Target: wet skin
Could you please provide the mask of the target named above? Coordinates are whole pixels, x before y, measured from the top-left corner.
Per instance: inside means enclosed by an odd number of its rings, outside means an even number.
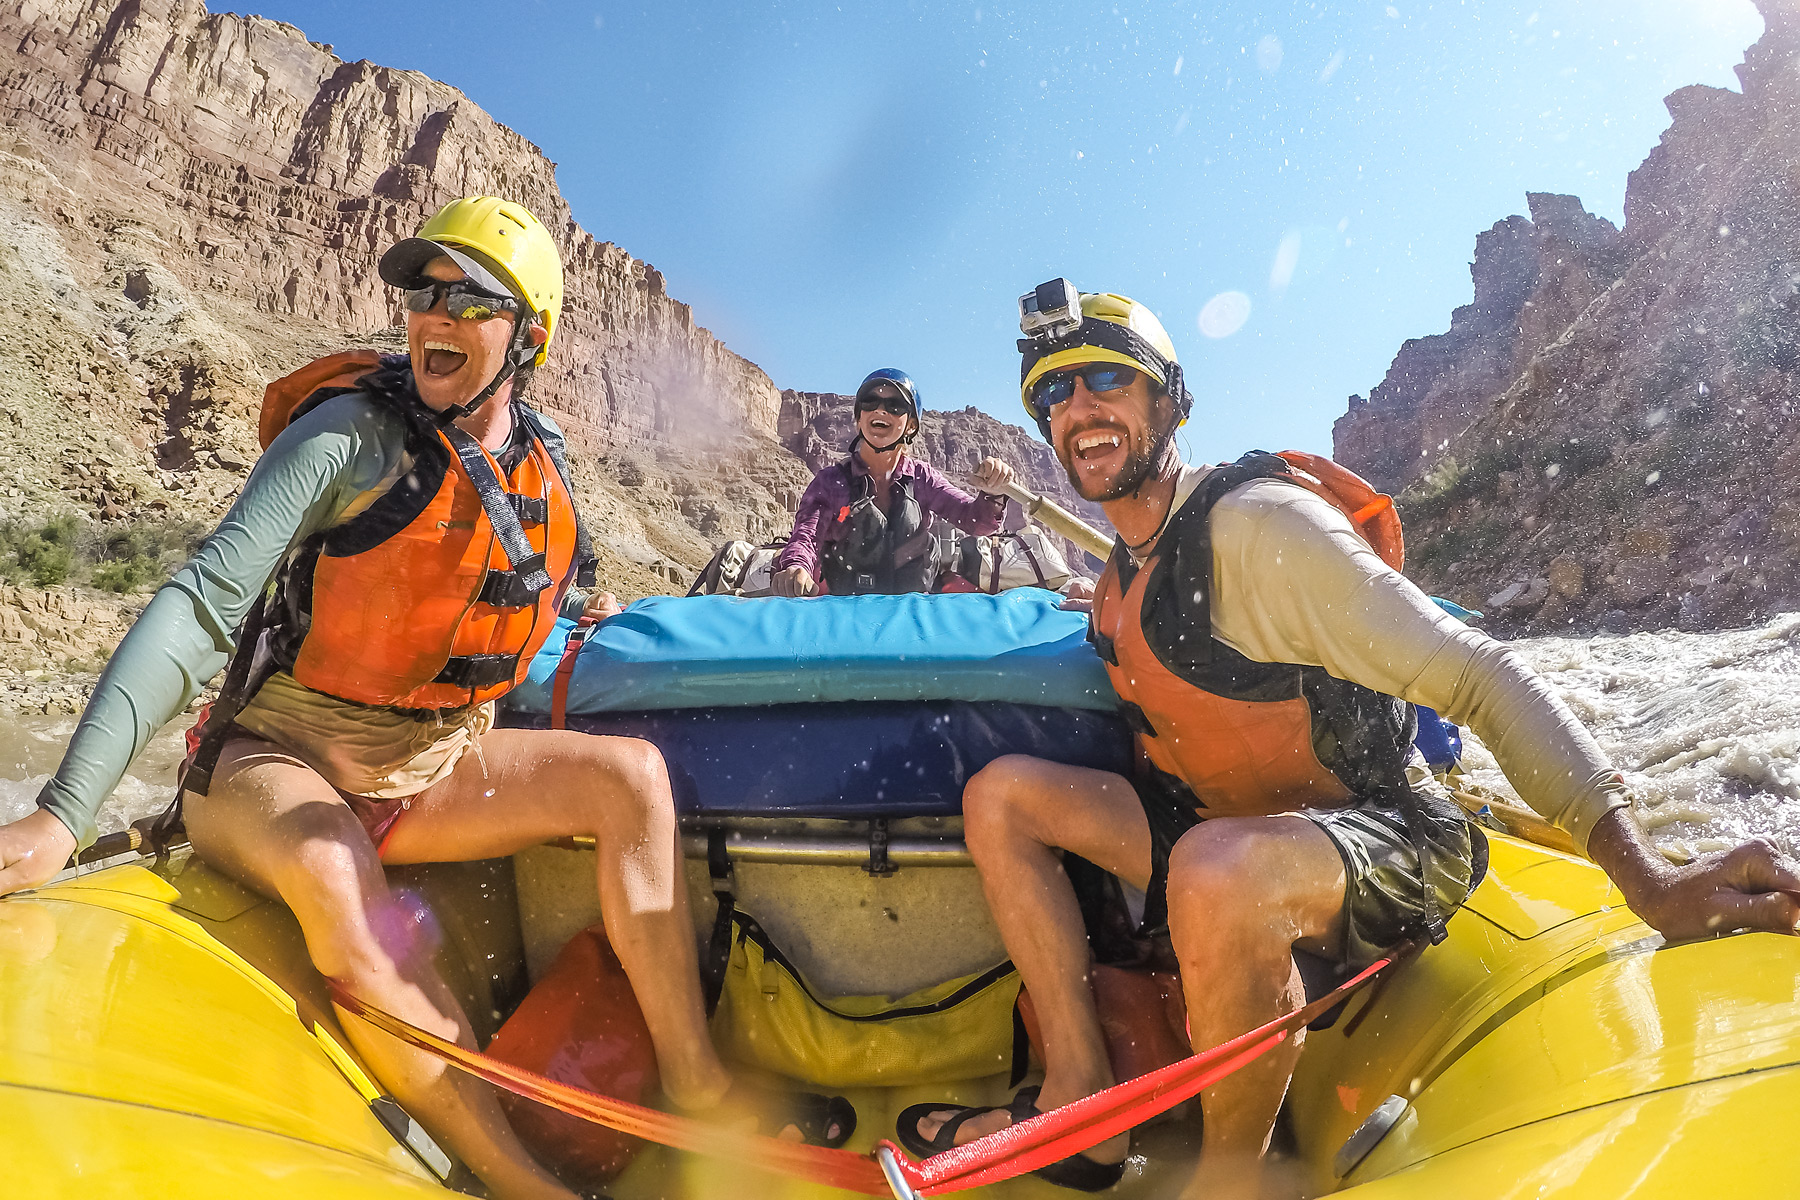
[[[501,370],[514,328],[514,317],[507,313],[483,321],[451,317],[442,298],[426,313],[407,312],[407,340],[418,393],[426,405],[438,413],[476,397]],[[479,410],[455,422],[491,450],[503,448],[512,435],[510,400],[513,384],[509,378]],[[448,256],[431,260],[422,272],[431,279],[450,283],[466,276]],[[531,346],[543,345],[548,335],[542,324],[532,324],[529,335]]]
[[[1141,887],[1148,867],[1148,831],[1140,807],[1123,778],[1027,759],[1000,759],[973,778],[964,794],[966,836],[1006,943],[1037,1008],[1049,1059],[1040,1106],[1063,1105],[1113,1082],[1086,977],[1088,955],[1079,912],[1053,849],[1070,849]],[[1213,818],[1181,838],[1170,858],[1170,930],[1182,971],[1194,1046],[1213,1045],[1295,1007],[1303,996],[1288,949],[1295,944],[1330,951],[1340,934],[1344,882],[1341,861],[1322,831],[1293,815],[1258,818]],[[1603,817],[1589,840],[1590,855],[1618,882],[1635,912],[1669,937],[1702,936],[1739,927],[1794,933],[1800,914],[1795,863],[1763,839],[1684,867],[1670,866],[1651,846],[1626,808]],[[1100,501],[1124,540],[1146,557],[1174,498],[1180,463],[1171,452],[1148,465],[1149,449],[1174,416],[1141,376],[1131,387],[1095,394],[1078,381],[1072,398],[1051,411],[1051,443],[1082,496]],[[1298,1038],[1201,1096],[1205,1117],[1201,1165],[1182,1195],[1220,1200],[1255,1196],[1270,1130],[1300,1047]],[[1006,1126],[1011,1118],[999,1112],[963,1124],[959,1143]],[[1116,1161],[1127,1143],[1120,1137],[1089,1152],[1098,1161]],[[927,1120],[919,1131],[931,1137],[940,1122]]]

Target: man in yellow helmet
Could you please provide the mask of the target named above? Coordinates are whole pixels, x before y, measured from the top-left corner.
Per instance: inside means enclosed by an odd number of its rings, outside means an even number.
[[[493,728],[494,700],[518,683],[558,617],[585,611],[575,584],[591,559],[575,510],[558,430],[520,395],[553,338],[563,297],[557,242],[526,208],[490,196],[455,200],[381,258],[381,278],[403,291],[409,353],[311,397],[288,415],[217,531],[153,599],[114,655],[36,812],[0,829],[0,894],[45,882],[94,831],[94,814],[149,735],[184,708],[207,679],[230,666],[183,776],[185,821],[192,845],[210,863],[291,907],[317,969],[362,999],[438,1034],[472,1046],[472,1030],[447,985],[398,930],[383,865],[493,858],[566,834],[594,835],[606,932],[642,1003],[666,1095],[685,1109],[718,1109],[732,1085],[709,1040],[695,955],[668,952],[693,943],[672,794],[661,754],[643,740]],[[345,1030],[388,1091],[500,1196],[570,1196],[518,1143],[489,1089],[342,1013]],[[821,1102],[796,1125],[815,1141],[842,1142],[855,1118],[845,1102]],[[611,595],[586,600],[590,616],[617,611]]]
[[[1329,477],[1355,478],[1323,460],[1255,453],[1216,468],[1184,466],[1172,442],[1192,403],[1171,340],[1149,309],[1121,295],[1080,293],[1058,279],[1021,298],[1022,399],[1082,496],[1101,502],[1119,537],[1094,599],[1090,633],[1137,735],[1141,768],[1130,778],[1018,756],[995,761],[971,780],[964,793],[965,833],[996,920],[1035,1006],[1047,1057],[1044,1082],[997,1109],[920,1104],[899,1115],[899,1137],[917,1154],[937,1152],[1114,1083],[1087,973],[1091,957],[1080,908],[1057,852],[1069,850],[1145,892],[1145,933],[1165,933],[1181,972],[1193,1047],[1214,1046],[1297,1008],[1310,984],[1374,962],[1402,942],[1434,942],[1484,871],[1485,840],[1414,762],[1409,700],[1473,727],[1525,798],[1605,868],[1640,915],[1672,940],[1740,926],[1792,933],[1800,916],[1800,867],[1762,841],[1680,868],[1661,859],[1631,816],[1623,780],[1564,705],[1505,647],[1446,615],[1381,556],[1400,557],[1372,514],[1386,506],[1348,503]],[[1256,1196],[1262,1157],[1299,1051],[1299,1036],[1204,1093],[1200,1168],[1184,1194],[1214,1200]],[[1067,1187],[1100,1191],[1120,1179],[1126,1136],[1038,1172]]]

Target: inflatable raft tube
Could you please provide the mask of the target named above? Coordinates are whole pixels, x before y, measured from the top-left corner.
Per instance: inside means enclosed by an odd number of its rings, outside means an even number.
[[[1331,1029],[1310,1036],[1291,1090],[1292,1169],[1309,1192],[1370,1200],[1560,1196],[1784,1195],[1800,1172],[1800,1147],[1786,1129],[1800,1095],[1800,940],[1758,933],[1669,946],[1633,917],[1596,867],[1572,857],[1496,834],[1491,871],[1442,944],[1427,951],[1375,993],[1362,995]],[[340,1196],[446,1195],[433,1176],[434,1151],[383,1104],[337,1028],[290,915],[179,853],[169,862],[114,865],[0,901],[0,1118],[8,1132],[8,1184],[30,1195]],[[396,881],[425,895],[448,933],[439,961],[485,1039],[525,989],[529,912],[522,920],[511,861],[396,871]],[[731,1164],[649,1151],[606,1190],[618,1200],[664,1195],[751,1195]],[[1191,1164],[1192,1135],[1173,1122],[1143,1132],[1120,1197],[1163,1195]],[[974,1102],[1002,1096],[1004,1078],[942,1086],[859,1090],[858,1148],[885,1132],[899,1107],[934,1095]],[[754,1195],[823,1198],[820,1190],[759,1178]],[[989,1188],[994,1197],[1063,1196],[1037,1180]]]

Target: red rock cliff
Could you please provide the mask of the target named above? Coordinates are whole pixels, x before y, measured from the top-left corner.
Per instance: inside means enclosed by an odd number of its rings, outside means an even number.
[[[1502,627],[1543,630],[1733,625],[1800,604],[1800,135],[1800,23],[1791,4],[1763,2],[1767,29],[1738,69],[1743,91],[1688,86],[1667,99],[1674,122],[1628,183],[1625,227],[1617,236],[1564,198],[1531,197],[1532,221],[1504,221],[1477,242],[1475,305],[1457,311],[1449,333],[1408,343],[1369,400],[1355,399],[1335,430],[1338,457],[1389,486],[1401,487],[1414,575],[1425,586],[1494,612]]]

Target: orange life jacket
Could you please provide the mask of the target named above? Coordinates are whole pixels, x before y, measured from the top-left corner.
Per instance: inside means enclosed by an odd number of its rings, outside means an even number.
[[[575,574],[575,511],[573,501],[542,441],[534,437],[528,454],[510,474],[503,473],[490,454],[475,447],[505,488],[505,499],[552,584],[533,594],[525,590],[468,475],[456,465],[445,471],[432,496],[408,524],[371,545],[344,544],[327,534],[283,578],[284,587],[305,589],[288,606],[308,613],[302,638],[277,656],[303,686],[362,704],[426,710],[459,707],[495,699],[523,680],[532,659],[556,624],[560,602]],[[441,430],[437,434],[453,464],[457,453]]]
[[[298,411],[322,390],[345,391],[354,389],[357,380],[381,367],[381,354],[374,349],[354,349],[325,356],[267,384],[259,416],[258,438],[262,449],[267,450],[275,438],[291,423]]]
[[[363,704],[426,711],[473,705],[497,698],[519,683],[554,626],[567,587],[591,560],[568,486],[559,437],[522,403],[514,413],[529,441],[527,453],[509,473],[465,431],[443,424],[416,398],[398,360],[383,365],[367,351],[353,351],[319,360],[268,387],[260,433],[269,440],[297,415],[345,390],[364,389],[406,421],[409,472],[356,516],[306,539],[289,554],[278,574],[266,624],[271,663],[315,691]]]
[[[413,391],[405,359],[357,349],[318,360],[267,386],[258,435],[265,450],[294,418],[337,395],[361,389],[389,408],[406,426],[407,473],[353,517],[305,539],[284,558],[273,585],[245,616],[218,700],[207,706],[191,734],[180,789],[204,795],[235,719],[274,670],[289,670],[303,686],[356,703],[428,712],[486,702],[517,686],[555,625],[569,583],[593,584],[594,555],[572,498],[561,436],[528,407],[514,401],[514,416],[530,439],[526,455],[509,473],[465,431],[442,424]],[[180,824],[181,793],[158,821],[156,835],[165,844]]]
[[[1401,702],[1327,675],[1320,668],[1253,662],[1212,637],[1209,596],[1202,592],[1193,608],[1206,618],[1202,628],[1181,631],[1185,654],[1194,655],[1179,674],[1160,658],[1145,634],[1145,603],[1154,589],[1169,585],[1165,548],[1174,547],[1188,522],[1209,522],[1211,508],[1225,493],[1255,478],[1280,477],[1305,487],[1347,512],[1385,560],[1397,567],[1401,557],[1400,527],[1390,501],[1352,473],[1332,462],[1292,451],[1278,456],[1257,454],[1213,472],[1174,516],[1155,553],[1123,583],[1124,550],[1117,547],[1096,588],[1089,631],[1138,736],[1139,751],[1157,768],[1183,780],[1212,815],[1264,815],[1305,807],[1339,807],[1351,803],[1375,774],[1391,782],[1411,737]],[[1199,573],[1210,583],[1210,537],[1187,536],[1185,544],[1203,546],[1206,560]],[[1366,755],[1372,742],[1381,753]]]

